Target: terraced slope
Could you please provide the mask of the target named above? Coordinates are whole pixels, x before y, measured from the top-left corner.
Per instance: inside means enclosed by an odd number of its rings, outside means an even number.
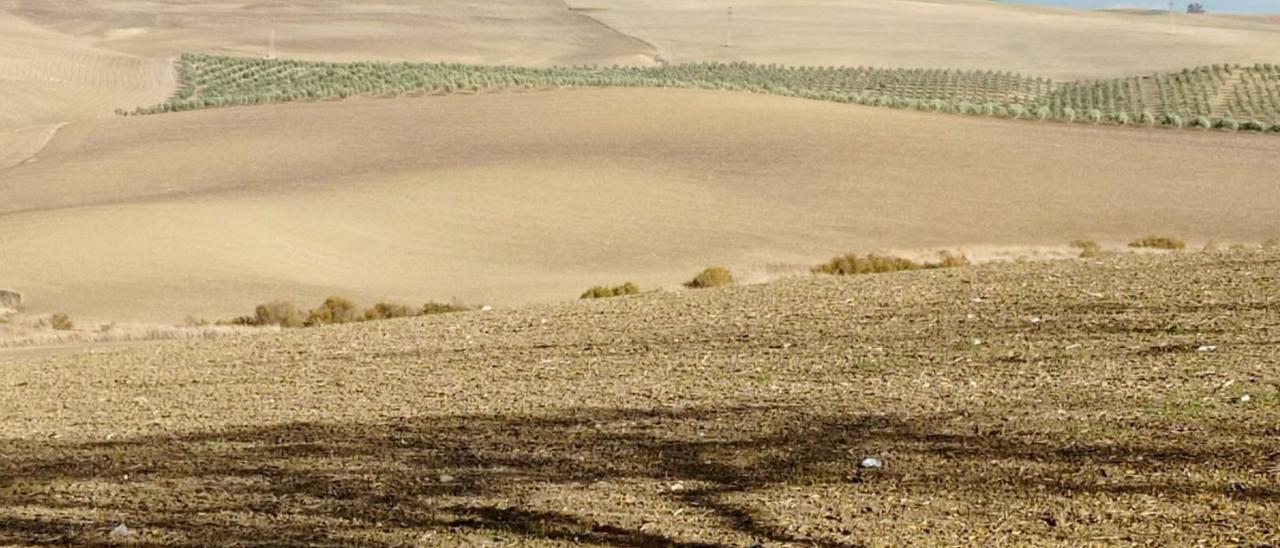
[[[1128,543],[1158,545],[1275,544],[1280,534],[1280,263],[1278,252],[1257,251],[994,265],[912,273],[798,280],[721,290],[675,293],[299,331],[236,340],[177,344],[0,366],[0,445],[0,544],[102,544],[121,522],[132,532],[123,541],[152,545],[524,545],[727,546],[787,544],[835,547],[902,544],[1067,545]],[[858,467],[866,456],[883,460],[883,470]]]

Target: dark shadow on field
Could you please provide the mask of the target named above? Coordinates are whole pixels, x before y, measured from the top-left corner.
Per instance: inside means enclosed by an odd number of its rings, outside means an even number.
[[[1126,481],[1062,473],[1095,465],[1122,464],[1130,470],[1240,466],[1239,456],[1194,443],[1096,446],[1028,441],[987,429],[1000,420],[966,421],[972,432],[958,434],[955,417],[830,416],[802,408],[744,407],[663,410],[583,409],[552,416],[468,415],[410,419],[375,425],[302,423],[99,443],[9,442],[0,461],[0,544],[112,544],[106,533],[116,520],[161,536],[140,535],[134,544],[288,546],[380,545],[377,538],[344,536],[354,530],[413,531],[413,535],[471,533],[518,543],[541,540],[622,546],[739,546],[759,543],[835,547],[859,545],[837,529],[817,535],[798,534],[736,497],[778,485],[806,486],[841,483],[874,493],[883,482],[899,489],[1008,489],[1020,492],[1142,494],[1170,496],[1216,493],[1234,498],[1280,503],[1276,488],[1227,488],[1191,481]],[[873,473],[857,469],[858,460],[873,451],[903,460],[930,458],[948,463],[931,486],[927,470],[887,469]],[[680,536],[665,534],[640,522],[647,515],[678,523],[670,507],[693,507],[706,516]],[[585,500],[569,512],[527,502],[538,489]],[[673,506],[657,508],[614,507],[617,492],[646,485],[640,496]],[[41,517],[31,509],[63,516],[97,510],[101,520]],[[1019,472],[1028,463],[1042,464],[1041,471]],[[98,485],[91,495],[75,486]],[[994,469],[994,474],[969,473],[976,469]],[[632,510],[631,522],[617,515]]]

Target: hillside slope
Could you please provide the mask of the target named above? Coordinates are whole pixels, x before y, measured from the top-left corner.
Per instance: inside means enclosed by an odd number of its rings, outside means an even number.
[[[741,0],[732,2],[733,16],[731,23],[725,8],[729,3],[717,0],[572,0],[571,5],[592,9],[586,13],[624,33],[652,42],[670,62],[712,60],[786,64],[999,70],[1047,76],[1059,80],[1129,76],[1218,63],[1274,63],[1280,48],[1280,26],[1264,20],[1178,14],[1171,17],[1035,7],[978,0]]]
[[[1019,123],[734,93],[682,90],[605,89],[280,105],[113,119],[66,128],[37,161],[5,172],[7,200],[0,204],[0,239],[6,243],[0,278],[28,295],[33,313],[64,311],[82,319],[177,321],[190,314],[214,319],[241,315],[260,302],[281,298],[310,303],[336,292],[362,300],[393,299],[417,303],[456,296],[473,303],[511,304],[572,298],[591,285],[632,280],[644,286],[674,286],[709,264],[725,264],[749,279],[760,279],[780,265],[809,265],[847,251],[1013,248],[1012,257],[1084,237],[1119,245],[1154,231],[1189,239],[1258,242],[1280,235],[1280,197],[1269,174],[1280,168],[1273,137],[1230,134]]]
[[[170,59],[133,56],[95,47],[88,41],[52,32],[0,11],[0,170],[25,160],[39,151],[61,126],[67,123],[112,116],[115,109],[125,106],[163,101],[174,91],[173,71]]]
[[[0,544],[94,543],[123,522],[136,542],[163,545],[455,545],[459,544],[740,546],[757,543],[837,546],[927,544],[1268,544],[1280,537],[1280,375],[1280,254],[1252,251],[993,265],[887,275],[789,280],[772,284],[315,329],[232,340],[183,343],[1,366]],[[859,469],[858,462],[874,455],[885,462],[882,470]]]

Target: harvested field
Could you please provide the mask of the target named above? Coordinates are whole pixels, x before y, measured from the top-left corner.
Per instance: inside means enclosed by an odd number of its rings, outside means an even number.
[[[730,24],[724,2],[716,0],[571,0],[571,6],[593,9],[583,12],[626,34],[654,43],[661,57],[671,62],[718,60],[797,65],[907,67],[1013,71],[1065,80],[1104,78],[1180,70],[1186,67],[1219,63],[1274,63],[1280,47],[1280,26],[1260,18],[1175,14],[1173,19],[1126,13],[1076,10],[1008,4],[978,0],[807,0],[740,0],[732,2],[734,16]]]
[[[170,59],[137,57],[95,47],[88,41],[52,32],[0,11],[0,171],[24,161],[37,153],[64,123],[109,116],[119,107],[139,103],[165,100],[175,90]]]
[[[561,0],[434,0],[428,3],[410,0],[366,0],[354,3],[323,0],[196,2],[181,0],[155,0],[142,4],[134,0],[0,0],[0,7],[56,32],[89,38],[102,47],[145,57],[173,57],[186,52],[230,53],[260,57],[270,53],[271,33],[275,34],[275,53],[282,57],[335,60],[419,60],[515,64],[548,66],[593,63],[653,64],[652,47],[567,9]]]
[[[1003,264],[843,278],[825,277],[719,290],[659,294],[297,331],[226,341],[185,342],[1,366],[0,544],[104,544],[117,524],[127,524],[130,542],[159,545],[568,545],[572,544],[709,546],[774,545],[1028,544],[1267,545],[1280,541],[1280,299],[1280,254],[1257,251],[1136,256],[1025,264]],[[884,469],[859,469],[861,459],[882,458]]]
[[[756,282],[780,264],[802,272],[838,253],[990,246],[1009,248],[1060,246],[1085,237],[1113,246],[1152,233],[1181,237],[1195,246],[1206,240],[1260,242],[1280,233],[1280,197],[1269,174],[1280,168],[1275,138],[1221,133],[1103,128],[951,117],[784,98],[707,91],[609,89],[279,105],[112,119],[65,128],[37,162],[5,171],[8,201],[0,203],[0,240],[7,242],[0,279],[27,294],[32,313],[63,311],[86,321],[178,321],[189,315],[215,320],[249,313],[256,304],[279,299],[312,304],[333,293],[371,304],[379,299],[413,303],[457,297],[469,303],[505,305],[572,299],[592,285],[630,279],[643,287],[675,287],[709,265],[723,265]]]

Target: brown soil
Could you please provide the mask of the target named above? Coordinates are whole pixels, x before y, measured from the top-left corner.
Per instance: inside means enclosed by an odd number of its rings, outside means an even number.
[[[766,285],[662,294],[279,333],[230,341],[186,342],[0,366],[0,544],[111,543],[108,531],[122,522],[134,531],[124,541],[163,545],[567,545],[678,546],[967,544],[1271,545],[1280,539],[1280,254],[1234,251],[968,267],[894,274],[789,280]],[[884,459],[882,471],[857,467],[868,455]]]

